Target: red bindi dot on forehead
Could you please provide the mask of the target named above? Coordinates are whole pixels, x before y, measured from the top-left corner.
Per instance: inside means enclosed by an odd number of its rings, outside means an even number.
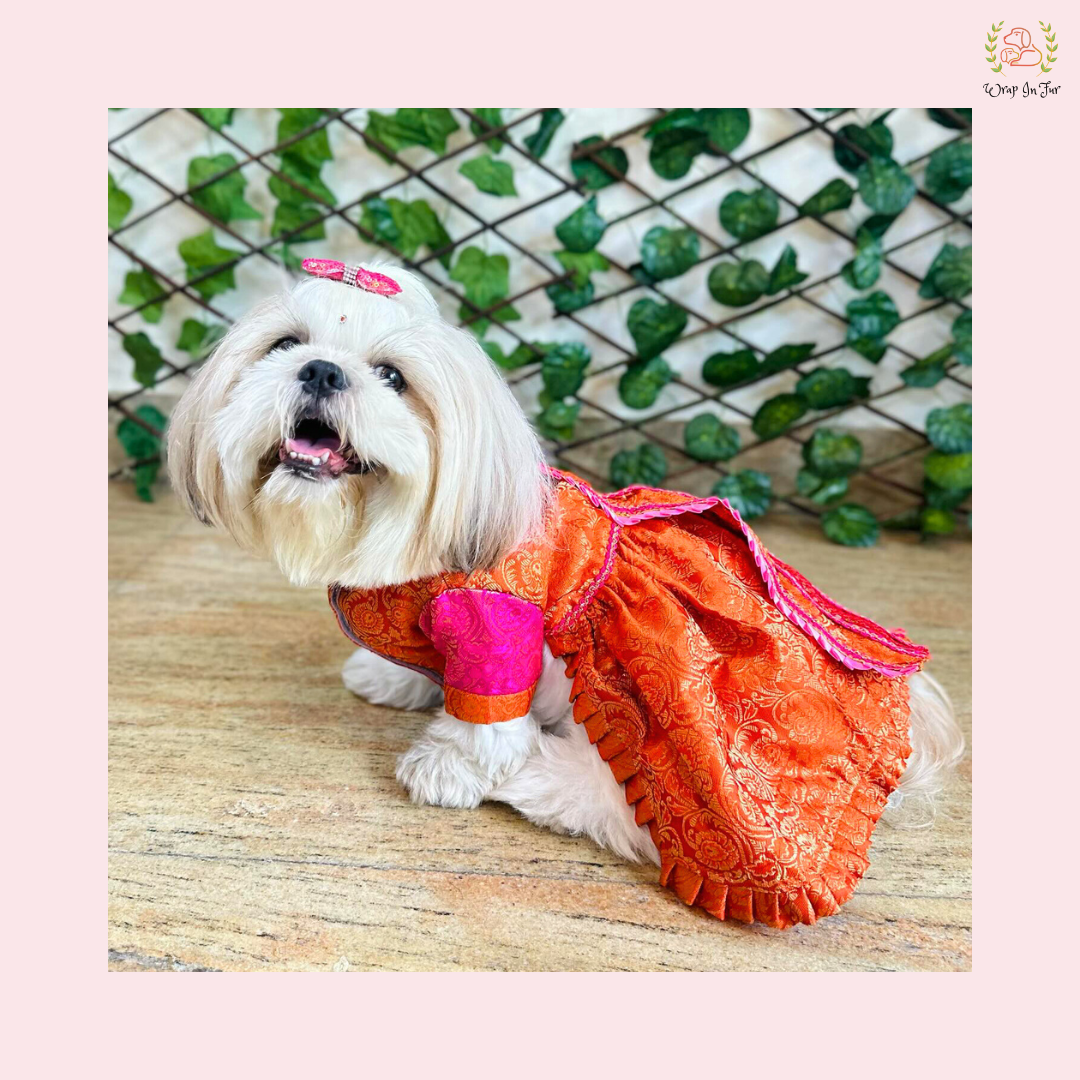
[[[342,324],[346,322],[347,316],[343,314],[342,314],[339,319],[339,323],[343,323]]]

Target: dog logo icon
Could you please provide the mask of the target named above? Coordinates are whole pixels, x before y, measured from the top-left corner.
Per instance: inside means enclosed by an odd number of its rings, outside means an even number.
[[[1000,51],[1000,63],[1015,67],[1031,67],[1040,66],[1043,61],[1043,53],[1032,44],[1031,35],[1027,29],[1020,27],[1015,27],[1004,38],[1004,44]]]

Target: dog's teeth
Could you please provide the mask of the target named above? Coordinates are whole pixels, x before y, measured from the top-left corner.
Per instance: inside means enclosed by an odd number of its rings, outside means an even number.
[[[293,451],[289,451],[289,457],[294,459],[298,457],[298,456],[297,452]]]
[[[327,464],[329,457],[329,450],[322,455],[321,459],[321,464]]]

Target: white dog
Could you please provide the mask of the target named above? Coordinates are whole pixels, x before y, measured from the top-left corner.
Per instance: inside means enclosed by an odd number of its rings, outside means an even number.
[[[539,528],[547,499],[538,441],[504,381],[472,336],[443,322],[428,291],[410,273],[391,270],[402,291],[390,300],[327,281],[308,280],[258,306],[232,328],[179,404],[170,424],[169,461],[175,489],[202,521],[224,527],[244,546],[269,556],[296,585],[340,585],[367,589],[495,563]],[[401,757],[396,774],[415,802],[474,808],[486,799],[506,802],[536,823],[570,834],[584,834],[628,859],[659,861],[648,829],[637,824],[620,785],[571,715],[563,664],[545,649],[543,671],[530,711],[517,719],[485,725],[466,723],[440,710],[421,738]],[[933,794],[962,752],[962,742],[943,693],[927,676],[911,677],[913,754],[900,791]],[[412,709],[439,705],[442,690],[423,675],[361,650],[344,664],[345,686],[373,703]]]

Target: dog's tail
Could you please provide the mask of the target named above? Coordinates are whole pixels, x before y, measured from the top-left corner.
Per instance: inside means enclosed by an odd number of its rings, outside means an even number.
[[[912,753],[898,788],[889,798],[885,820],[896,827],[920,828],[932,825],[936,812],[936,801],[949,777],[963,756],[966,744],[955,718],[953,707],[946,693],[936,679],[924,672],[910,677],[910,737]]]

